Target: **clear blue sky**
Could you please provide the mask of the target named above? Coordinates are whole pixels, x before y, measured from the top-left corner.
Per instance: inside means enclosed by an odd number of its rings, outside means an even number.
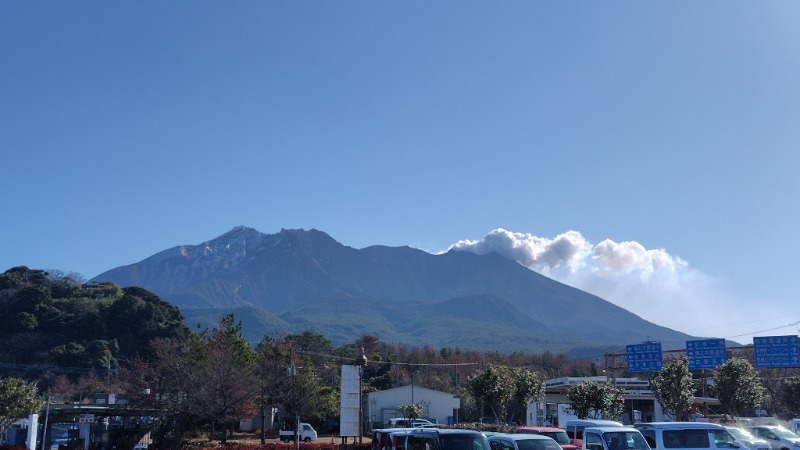
[[[0,186],[5,198],[0,227],[0,271],[17,265],[77,272],[88,278],[180,244],[199,244],[242,224],[270,234],[285,228],[317,228],[350,247],[408,245],[437,253],[462,240],[479,241],[498,227],[552,243],[569,230],[577,231],[587,248],[573,272],[561,270],[560,278],[586,289],[612,265],[597,266],[602,242],[633,243],[674,263],[660,284],[652,281],[660,266],[641,269],[638,258],[628,258],[622,278],[605,278],[600,294],[652,321],[694,334],[730,337],[800,322],[796,292],[800,190],[800,3],[793,1],[621,2],[489,1],[401,1],[397,2],[340,1],[0,2]],[[797,334],[797,325],[759,334]],[[530,266],[555,276],[556,272],[535,261]]]

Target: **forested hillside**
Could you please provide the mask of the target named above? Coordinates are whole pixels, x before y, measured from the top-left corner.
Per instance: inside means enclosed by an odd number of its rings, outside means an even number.
[[[99,372],[118,370],[121,361],[131,360],[137,357],[150,358],[152,350],[149,344],[154,337],[186,338],[190,333],[179,310],[145,289],[136,287],[122,288],[110,283],[82,284],[71,276],[23,267],[15,267],[0,275],[0,335],[0,368],[18,373],[41,368],[32,366],[57,366],[62,373],[69,368],[84,369],[95,369]],[[30,378],[41,378],[39,374]]]

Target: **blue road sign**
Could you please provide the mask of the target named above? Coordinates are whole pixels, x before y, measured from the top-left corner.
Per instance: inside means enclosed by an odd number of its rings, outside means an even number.
[[[700,340],[686,341],[686,352],[689,362],[689,370],[715,369],[726,361],[726,345],[724,339],[708,339],[704,340]]]
[[[637,372],[650,372],[662,370],[662,357],[661,342],[657,343],[626,345],[626,355],[628,372],[632,373]]]
[[[783,336],[753,337],[754,346],[755,368],[773,368],[800,367],[800,350],[798,346],[798,336],[794,335]]]

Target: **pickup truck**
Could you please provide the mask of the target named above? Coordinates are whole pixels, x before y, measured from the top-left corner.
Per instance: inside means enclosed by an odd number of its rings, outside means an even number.
[[[317,432],[310,424],[306,423],[300,423],[299,439],[305,442],[308,442],[317,440]],[[279,437],[282,442],[287,443],[295,439],[295,430],[279,430]]]
[[[583,450],[651,450],[641,432],[635,428],[612,426],[605,426],[603,427],[588,427],[583,430]]]

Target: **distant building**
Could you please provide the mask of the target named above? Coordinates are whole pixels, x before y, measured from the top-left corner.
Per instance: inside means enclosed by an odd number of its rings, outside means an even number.
[[[567,397],[567,391],[572,386],[588,380],[597,383],[612,383],[625,391],[624,411],[619,420],[626,424],[670,420],[674,420],[665,416],[660,405],[656,400],[649,385],[649,381],[633,377],[626,377],[608,378],[604,376],[592,377],[563,377],[545,381],[545,397],[539,401],[531,402],[528,406],[526,417],[526,426],[552,426],[563,427],[566,420],[578,418],[568,412],[569,401]],[[695,403],[704,406],[719,405],[718,399],[695,397]]]
[[[404,416],[397,410],[400,405],[420,404],[423,412],[423,417],[433,422],[443,424],[453,423],[457,417],[460,406],[460,399],[452,394],[415,386],[412,389],[411,385],[370,393],[366,396],[364,410],[366,419],[372,424],[372,428],[378,428],[388,423],[389,419]]]

